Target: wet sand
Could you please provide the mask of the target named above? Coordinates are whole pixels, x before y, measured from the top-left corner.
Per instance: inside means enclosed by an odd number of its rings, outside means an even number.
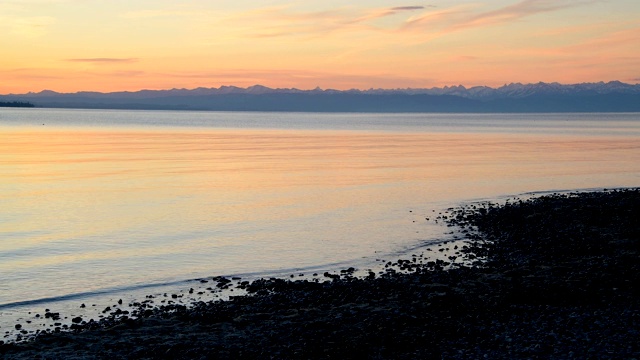
[[[420,254],[388,264],[385,272],[362,278],[352,277],[353,269],[319,275],[328,281],[265,279],[249,283],[236,279],[211,278],[212,287],[241,287],[252,295],[234,297],[227,301],[201,302],[188,307],[180,304],[158,306],[142,303],[131,313],[113,312],[99,322],[76,319],[68,331],[43,333],[27,342],[0,344],[0,357],[7,359],[37,358],[66,359],[134,359],[157,358],[194,359],[278,358],[368,358],[372,359],[469,358],[511,359],[515,358],[602,359],[640,358],[640,262],[640,188],[586,193],[557,194],[510,202],[502,205],[476,204],[453,210],[440,217],[467,237],[468,243],[456,250],[455,256],[467,258],[466,265],[450,265],[443,261],[423,261]]]

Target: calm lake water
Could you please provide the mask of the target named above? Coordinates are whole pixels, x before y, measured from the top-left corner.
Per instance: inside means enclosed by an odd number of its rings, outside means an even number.
[[[29,318],[25,314],[87,301],[98,303],[130,294],[159,291],[154,287],[189,288],[189,280],[218,275],[266,276],[354,266],[360,268],[372,267],[380,257],[393,260],[394,256],[445,238],[449,228],[424,220],[434,212],[469,201],[499,199],[528,192],[640,186],[640,114],[464,114],[355,114],[253,113],[29,109],[0,109],[0,332],[11,331],[16,320]]]

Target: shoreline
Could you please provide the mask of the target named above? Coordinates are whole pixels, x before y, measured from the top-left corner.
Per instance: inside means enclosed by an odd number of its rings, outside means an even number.
[[[339,274],[341,269],[355,268],[351,276],[362,278],[372,271],[380,275],[387,269],[388,260],[419,253],[428,256],[429,260],[444,259],[454,253],[449,248],[464,241],[452,232],[444,232],[449,229],[445,224],[441,224],[444,233],[436,240],[430,240],[401,251],[372,255],[367,261],[320,265],[303,268],[296,268],[257,273],[221,274],[167,283],[143,285],[134,288],[65,295],[61,297],[30,300],[0,305],[0,331],[4,333],[4,337],[0,339],[0,344],[30,341],[41,333],[61,331],[69,331],[73,318],[83,318],[82,324],[91,321],[99,321],[118,309],[124,314],[134,311],[142,301],[151,306],[169,303],[190,306],[196,303],[230,299],[234,296],[247,295],[246,291],[239,286],[241,283],[265,279],[302,280],[318,282],[332,280],[324,273]],[[218,279],[234,279],[229,287],[217,287]],[[53,317],[45,317],[47,311],[57,316]],[[19,330],[14,328],[15,323],[22,325]],[[112,310],[105,312],[106,307]]]
[[[237,279],[218,278],[210,282],[213,288],[235,287],[253,295],[232,297],[227,301],[197,302],[192,308],[172,302],[155,307],[143,301],[129,314],[117,309],[100,321],[84,322],[76,318],[68,331],[40,334],[32,341],[0,345],[0,355],[7,359],[32,358],[38,355],[48,358],[289,358],[489,358],[545,357],[550,358],[640,358],[640,290],[635,285],[640,276],[637,260],[640,250],[640,188],[535,196],[531,199],[511,201],[503,205],[467,205],[444,214],[444,220],[466,235],[468,244],[459,248],[454,262],[463,257],[472,262],[445,269],[446,261],[426,261],[418,254],[386,264],[383,274],[372,273],[362,278],[354,277],[355,268],[318,275],[330,281],[263,279],[248,282]]]

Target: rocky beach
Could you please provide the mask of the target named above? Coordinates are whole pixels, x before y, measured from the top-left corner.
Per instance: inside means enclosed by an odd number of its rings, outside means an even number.
[[[464,244],[451,249],[451,261],[433,260],[421,253],[386,264],[384,272],[359,277],[352,268],[333,273],[320,274],[314,279],[262,279],[251,282],[217,277],[205,280],[217,288],[237,288],[249,293],[222,301],[197,302],[189,305],[168,302],[161,305],[144,302],[132,304],[133,311],[109,309],[101,320],[71,319],[71,325],[24,336],[17,342],[0,342],[0,357],[7,359],[235,359],[239,358],[280,359],[300,358],[439,359],[513,359],[525,358],[576,359],[640,359],[640,211],[640,188],[543,195],[502,204],[480,203],[453,209],[438,217],[467,240]],[[56,312],[46,312],[43,316],[56,318]],[[15,330],[20,331],[22,324],[16,323]]]

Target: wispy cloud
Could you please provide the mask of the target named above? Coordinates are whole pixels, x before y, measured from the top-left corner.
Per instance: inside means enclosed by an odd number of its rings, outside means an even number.
[[[529,16],[583,6],[606,0],[522,0],[517,3],[486,11],[476,11],[480,8],[478,4],[468,4],[455,6],[447,9],[426,12],[418,16],[413,17],[407,20],[400,30],[405,31],[428,32],[432,35],[440,35],[475,28],[487,27],[516,21]]]
[[[568,51],[593,52],[604,52],[609,51],[612,47],[627,48],[630,50],[636,48],[638,44],[638,39],[640,39],[640,27],[633,27],[635,28],[626,29],[605,34],[595,38],[590,39],[579,44],[566,47],[564,49]]]
[[[271,37],[324,34],[343,30],[366,29],[370,30],[377,28],[372,24],[373,20],[400,14],[424,10],[426,6],[399,6],[387,8],[365,9],[357,9],[346,7],[313,12],[295,11],[289,6],[278,6],[251,10],[235,17],[232,21],[234,26],[246,24],[251,29],[246,35],[253,37]],[[260,32],[252,32],[256,28],[261,28]]]
[[[425,6],[398,6],[398,7],[375,9],[370,11],[364,15],[354,19],[353,22],[362,22],[379,18],[386,17],[394,15],[405,12],[413,12],[423,10],[425,9]]]
[[[136,62],[140,59],[136,58],[75,58],[71,59],[66,59],[64,60],[69,62],[92,63],[96,63],[100,64],[101,63],[105,64],[114,63],[129,63]]]
[[[405,11],[420,10],[426,8],[423,6],[399,6],[397,7],[393,7],[389,9],[392,11]],[[433,7],[433,5],[430,5],[430,7]]]
[[[445,9],[426,12],[416,16],[413,16],[406,20],[399,29],[402,31],[411,31],[415,30],[420,32],[426,30],[440,29],[449,26],[449,27],[453,24],[464,21],[464,17],[470,15],[470,5],[460,5]]]
[[[451,29],[456,30],[481,26],[488,26],[512,21],[537,14],[551,12],[568,8],[578,7],[597,2],[601,0],[534,0],[524,0],[514,4],[499,9],[478,14],[469,18],[464,21],[453,26]]]
[[[597,22],[585,24],[574,25],[557,27],[553,28],[545,28],[535,33],[536,36],[553,37],[564,37],[568,35],[582,34],[589,33],[601,33],[613,28],[617,25],[624,25],[619,22],[601,21],[602,22]]]
[[[432,4],[418,5],[410,4],[388,7],[369,8],[365,7],[344,6],[313,11],[305,11],[293,4],[280,5],[256,8],[239,13],[214,13],[200,10],[196,11],[185,6],[177,6],[173,8],[140,10],[123,13],[122,17],[135,19],[165,17],[182,17],[191,18],[193,22],[213,24],[219,29],[233,37],[246,38],[268,38],[294,36],[302,36],[313,37],[336,33],[363,31],[383,32],[389,34],[413,34],[429,39],[450,33],[475,28],[485,27],[517,21],[525,17],[588,5],[607,0],[521,0],[499,8],[487,9],[478,3],[466,3],[440,8]]]
[[[293,5],[286,5],[258,8],[231,16],[223,21],[227,28],[237,36],[249,38],[266,38],[296,36],[315,37],[338,33],[373,32],[394,36],[401,35],[410,35],[413,39],[403,38],[402,42],[422,42],[451,33],[515,22],[521,19],[539,14],[549,13],[592,4],[607,0],[521,0],[496,8],[489,8],[479,3],[464,3],[441,8],[433,5],[405,5],[389,7],[369,8],[346,6],[315,11],[301,11]]]

